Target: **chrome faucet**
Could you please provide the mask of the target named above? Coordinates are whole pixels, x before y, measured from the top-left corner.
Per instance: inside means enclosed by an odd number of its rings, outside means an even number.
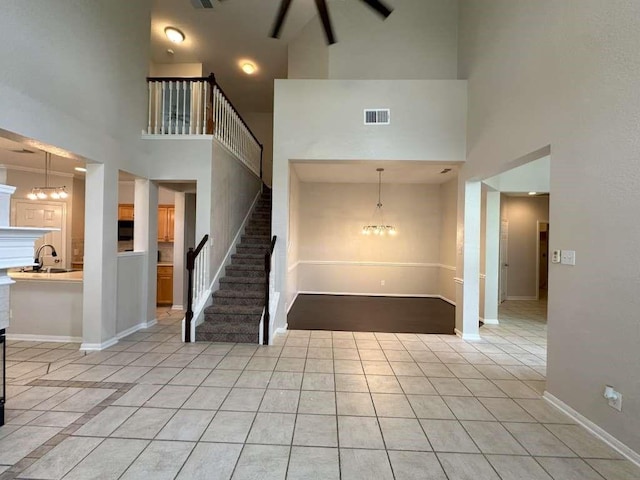
[[[34,262],[33,271],[40,271],[43,265],[43,260],[41,260],[40,254],[42,250],[46,247],[50,247],[52,252],[52,257],[57,257],[57,253],[53,245],[49,244],[44,244],[38,248],[35,254]]]

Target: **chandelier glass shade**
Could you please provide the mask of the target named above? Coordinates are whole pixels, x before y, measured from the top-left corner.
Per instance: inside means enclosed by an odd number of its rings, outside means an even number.
[[[379,178],[378,185],[378,201],[370,221],[369,224],[363,226],[361,233],[364,235],[375,235],[379,236],[390,235],[396,235],[397,233],[395,226],[386,223],[384,219],[383,205],[381,201],[381,175],[384,170],[382,167],[375,170],[377,170]]]
[[[49,171],[51,163],[51,154],[45,151],[45,186],[33,187],[27,197],[29,200],[44,200],[49,198],[54,200],[65,199],[69,196],[65,186],[54,187],[49,185]]]

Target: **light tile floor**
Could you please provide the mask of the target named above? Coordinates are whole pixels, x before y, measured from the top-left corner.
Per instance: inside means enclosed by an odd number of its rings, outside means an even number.
[[[545,385],[546,327],[539,302],[510,302],[501,306],[501,325],[482,327],[483,342],[467,343],[454,336],[313,331],[293,331],[278,337],[274,346],[197,343],[186,345],[180,342],[180,313],[161,310],[157,326],[134,334],[105,351],[86,354],[78,351],[78,344],[9,342],[7,352],[8,378],[7,424],[0,431],[0,479],[255,479],[483,479],[639,480],[640,470],[540,399]]]

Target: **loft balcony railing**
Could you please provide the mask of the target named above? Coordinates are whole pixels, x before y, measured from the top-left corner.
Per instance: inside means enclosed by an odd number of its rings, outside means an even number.
[[[249,169],[262,178],[262,155],[263,147],[216,81],[215,77],[212,73],[209,77],[182,78],[178,77],[148,77],[148,123],[146,134],[154,136],[180,135],[178,136],[212,135],[240,159]]]

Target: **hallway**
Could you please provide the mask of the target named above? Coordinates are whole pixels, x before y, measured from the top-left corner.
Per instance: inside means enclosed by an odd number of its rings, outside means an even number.
[[[166,311],[158,325],[132,335],[106,351],[84,354],[73,344],[9,342],[7,353],[9,382],[6,425],[0,429],[0,478],[93,478],[97,471],[107,479],[263,479],[496,479],[615,480],[640,478],[639,470],[540,398],[545,386],[546,327],[541,311],[531,304],[531,321],[522,316],[524,309],[507,304],[502,308],[501,325],[481,327],[483,341],[470,343],[453,336],[317,331],[292,331],[277,337],[275,346],[198,343],[186,345],[179,341],[180,320]]]

